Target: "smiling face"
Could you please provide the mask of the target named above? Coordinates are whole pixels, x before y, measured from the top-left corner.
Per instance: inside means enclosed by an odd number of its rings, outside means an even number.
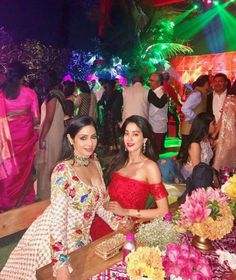
[[[146,142],[147,139],[143,137],[143,134],[140,128],[134,123],[130,123],[126,126],[124,136],[124,144],[128,152],[133,152],[139,150],[141,151],[142,149],[143,143]]]
[[[71,138],[70,135],[67,135],[68,138],[70,142],[74,147],[75,153],[79,156],[86,157],[90,157],[93,153],[96,147],[97,143],[97,136],[95,128],[91,125],[86,125],[88,126],[83,127],[76,135],[74,139]]]
[[[214,78],[213,83],[213,87],[215,92],[219,94],[223,93],[226,90],[227,86],[227,81],[224,77],[218,76]]]

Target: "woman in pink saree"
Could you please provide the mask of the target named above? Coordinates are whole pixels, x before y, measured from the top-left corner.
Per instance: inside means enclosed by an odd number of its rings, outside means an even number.
[[[35,199],[35,194],[32,181],[31,183],[31,175],[34,159],[34,147],[37,140],[37,136],[34,130],[34,125],[38,123],[39,119],[39,111],[37,95],[32,89],[21,86],[21,82],[26,72],[26,68],[21,62],[12,62],[9,66],[5,83],[2,86],[0,92],[0,211],[7,210],[23,204],[27,204],[32,203]]]

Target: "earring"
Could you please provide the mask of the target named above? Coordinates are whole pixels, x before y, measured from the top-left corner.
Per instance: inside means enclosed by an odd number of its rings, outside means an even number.
[[[144,155],[146,151],[146,142],[144,142],[143,144],[142,151]]]
[[[127,148],[125,146],[125,151],[127,151]]]

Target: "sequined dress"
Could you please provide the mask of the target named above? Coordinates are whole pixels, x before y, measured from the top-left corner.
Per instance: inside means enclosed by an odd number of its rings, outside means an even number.
[[[109,224],[115,230],[119,224],[113,214],[104,210],[103,205],[106,194],[105,185],[98,187],[88,185],[83,182],[74,171],[71,165],[67,162],[62,162],[57,165],[52,173],[51,186],[52,190],[51,195],[51,203],[41,216],[34,221],[11,254],[7,262],[0,274],[0,280],[28,280],[36,279],[36,270],[52,262],[54,265],[54,274],[58,268],[68,264],[71,271],[68,254],[77,249],[91,242],[90,234],[90,228],[93,220],[96,213]]]
[[[162,183],[156,184],[151,184],[144,182],[131,178],[124,176],[117,172],[114,172],[112,175],[111,181],[108,187],[108,191],[111,201],[116,201],[120,203],[121,207],[128,209],[145,209],[145,206],[150,193],[151,193],[156,201],[162,198],[167,197],[168,194],[163,184]],[[95,240],[113,231],[112,230],[100,217],[96,216],[93,222],[91,229],[91,236],[93,240]]]
[[[222,117],[222,121],[221,128],[219,134],[218,141],[215,154],[214,162],[213,166],[218,170],[222,167],[236,168],[236,96],[227,96],[225,102],[223,109]]]

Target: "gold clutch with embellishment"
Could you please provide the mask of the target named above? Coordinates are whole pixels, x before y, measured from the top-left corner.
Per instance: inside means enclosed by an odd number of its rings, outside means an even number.
[[[95,253],[99,256],[105,260],[106,260],[118,254],[122,247],[123,247],[125,240],[125,235],[120,233],[118,234],[116,234],[112,237],[98,244],[95,248]]]

